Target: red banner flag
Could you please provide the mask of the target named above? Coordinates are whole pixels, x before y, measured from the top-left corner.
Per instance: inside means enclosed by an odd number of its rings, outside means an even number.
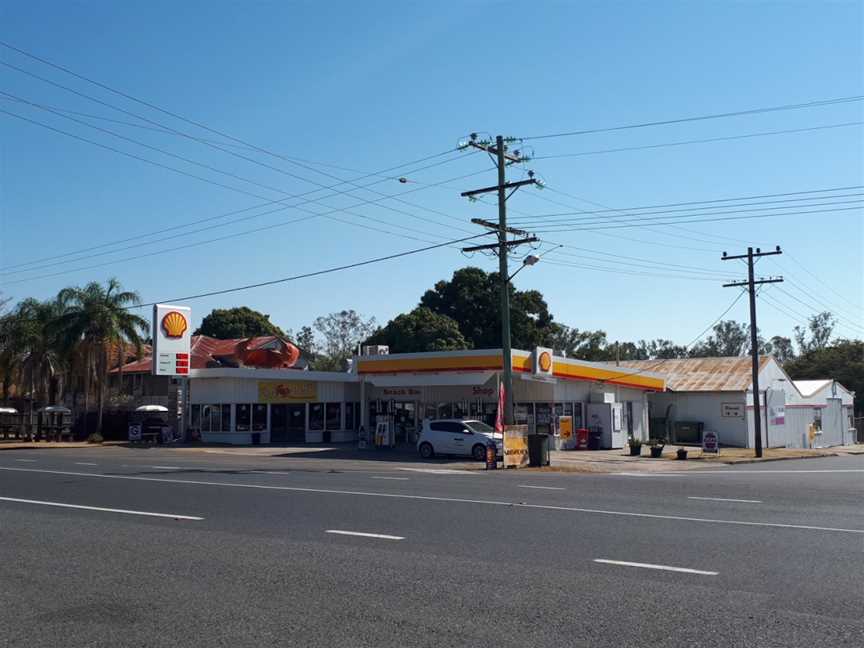
[[[495,425],[495,432],[503,432],[504,428],[503,421],[503,412],[505,404],[505,392],[503,383],[499,381],[498,400],[498,404]]]

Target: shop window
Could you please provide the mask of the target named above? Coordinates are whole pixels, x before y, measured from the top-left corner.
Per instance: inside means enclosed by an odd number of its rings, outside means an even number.
[[[558,417],[565,415],[565,408],[563,403],[555,403],[554,406],[554,414],[557,418]]]
[[[342,428],[341,415],[342,403],[327,403],[325,408],[326,418],[326,429],[331,430],[341,430]]]
[[[438,406],[438,418],[453,418],[453,403],[440,403]]]
[[[822,430],[822,412],[821,408],[814,408],[813,417],[813,424],[816,430]]]
[[[452,404],[453,409],[452,413],[452,417],[459,419],[464,419],[469,417],[469,410],[467,402],[461,401]]]
[[[267,405],[263,404],[254,404],[252,407],[252,431],[262,431],[267,429]]]
[[[572,416],[573,414],[573,403],[568,402],[563,404],[563,415],[566,416]]]
[[[210,404],[212,405],[200,405],[200,428],[201,432],[215,432],[230,431],[230,405]]]
[[[324,403],[311,403],[309,406],[309,430],[324,430]]]
[[[201,404],[192,404],[190,410],[190,427],[198,429],[200,425],[201,415]]]
[[[237,404],[235,411],[235,427],[236,431],[249,431],[251,427],[251,404]]]
[[[573,423],[574,429],[584,428],[584,418],[583,405],[580,401],[576,403],[573,403]]]
[[[354,403],[345,403],[345,428],[348,430],[354,430]]]

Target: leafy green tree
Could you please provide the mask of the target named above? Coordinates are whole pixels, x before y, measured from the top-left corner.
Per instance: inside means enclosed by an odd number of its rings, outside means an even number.
[[[566,325],[555,323],[553,327],[553,333],[548,339],[548,346],[568,357],[592,361],[600,361],[608,359],[608,353],[607,349],[608,343],[606,332],[601,330],[592,331],[588,330],[583,331],[577,328],[573,328]]]
[[[779,363],[784,364],[795,357],[795,353],[792,341],[790,338],[782,336],[774,336],[763,346],[762,353],[773,355]]]
[[[745,355],[750,350],[750,335],[748,326],[731,320],[724,320],[717,323],[713,328],[713,334],[690,350],[690,357],[731,357]]]
[[[392,320],[384,327],[375,332],[365,343],[370,344],[387,344],[393,353],[460,350],[469,348],[469,344],[460,331],[458,325],[452,318],[438,314],[424,306],[419,306],[412,311],[398,316]]]
[[[805,329],[797,325],[794,330],[795,338],[801,354],[820,349],[825,348],[829,343],[836,321],[834,317],[831,313],[827,311],[811,316],[808,321],[807,329]]]
[[[312,369],[327,371],[343,371],[346,367],[347,361],[354,353],[358,344],[369,337],[378,327],[374,318],[365,319],[354,310],[344,310],[316,318],[314,325],[316,331],[320,334],[322,341],[320,345],[316,344],[318,355],[312,362]]]
[[[230,339],[272,335],[281,337],[285,337],[285,332],[269,320],[269,315],[256,311],[244,306],[227,309],[215,309],[203,319],[201,324],[193,334],[198,335],[204,335],[220,339]]]
[[[130,343],[140,355],[142,344],[142,336],[150,329],[147,320],[128,309],[140,303],[140,296],[135,292],[122,290],[118,280],[113,278],[105,286],[93,281],[84,287],[65,288],[58,295],[58,301],[63,305],[64,311],[57,321],[62,341],[62,348],[79,351],[84,356],[85,370],[85,412],[88,408],[90,376],[95,377],[97,388],[97,427],[94,440],[101,439],[105,393],[108,377],[111,348],[124,348]],[[124,354],[117,354],[122,364]]]
[[[439,281],[421,297],[420,305],[428,308],[434,313],[448,317],[455,321],[468,344],[474,348],[497,348],[501,346],[501,327],[499,275],[474,267],[465,267],[454,272],[451,279]],[[552,316],[544,299],[538,291],[518,291],[510,284],[511,323],[511,342],[513,347],[528,349],[538,345],[548,345],[555,333]]]
[[[814,348],[787,362],[783,367],[793,380],[823,379],[828,378],[835,379],[848,389],[859,394],[864,394],[864,341],[841,339],[821,348]],[[855,401],[855,411],[858,416],[864,415],[864,398],[858,397]]]

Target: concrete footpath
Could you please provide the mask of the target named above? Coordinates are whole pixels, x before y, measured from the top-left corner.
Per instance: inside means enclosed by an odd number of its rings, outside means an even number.
[[[0,450],[56,450],[85,449],[97,452],[109,452],[113,449],[130,448],[144,453],[158,449],[161,455],[171,454],[178,457],[195,455],[233,457],[240,459],[246,457],[282,459],[286,462],[335,469],[356,465],[379,464],[434,469],[467,470],[484,470],[484,464],[459,457],[437,457],[432,460],[421,460],[413,447],[360,450],[351,444],[238,446],[196,445],[140,446],[117,441],[94,444],[83,442],[34,442],[9,440],[0,442]],[[688,460],[676,460],[676,451],[680,446],[665,446],[662,458],[651,458],[647,447],[642,447],[642,455],[635,457],[629,455],[629,448],[610,450],[588,451],[552,451],[550,455],[551,467],[531,470],[586,473],[657,472],[702,469],[708,466],[763,462],[842,455],[864,455],[864,444],[823,449],[794,449],[778,448],[766,449],[761,459],[755,458],[753,449],[722,448],[719,455],[704,456],[700,448],[687,447]]]

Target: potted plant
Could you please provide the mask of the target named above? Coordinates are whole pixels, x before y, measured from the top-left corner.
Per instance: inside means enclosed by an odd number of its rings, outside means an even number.
[[[665,446],[665,439],[654,439],[649,441],[651,445],[650,450],[650,456],[653,458],[659,458],[662,456],[662,452]]]
[[[687,458],[687,454],[688,452],[686,448],[678,448],[676,452],[676,459],[679,460],[686,460]]]
[[[630,456],[640,456],[641,454],[642,442],[641,438],[631,437],[628,440],[630,451]]]

